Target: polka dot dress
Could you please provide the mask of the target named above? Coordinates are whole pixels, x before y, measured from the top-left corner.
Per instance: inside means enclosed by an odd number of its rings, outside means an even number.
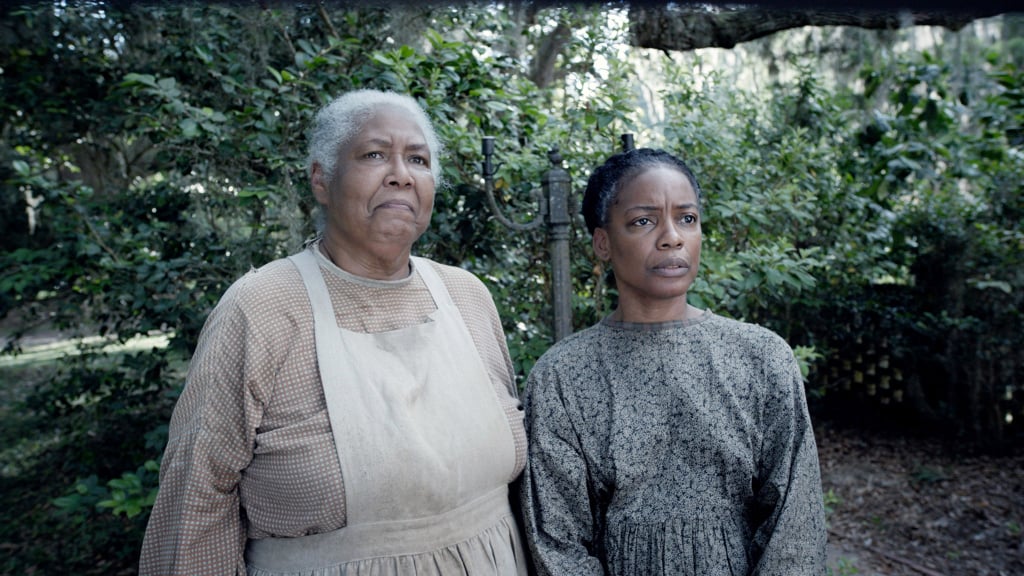
[[[245,574],[243,555],[246,538],[291,537],[327,532],[346,526],[345,491],[317,367],[311,307],[299,272],[284,258],[246,274],[228,289],[204,326],[182,395],[172,416],[168,444],[162,462],[160,491],[147,528],[140,563],[140,574]],[[423,322],[436,307],[418,273],[398,281],[376,281],[353,276],[334,266],[314,245],[340,327],[366,333],[394,330]],[[513,432],[517,459],[513,480],[524,467],[526,450],[522,407],[516,396],[512,367],[497,311],[486,287],[475,276],[459,268],[433,263],[467,326]]]

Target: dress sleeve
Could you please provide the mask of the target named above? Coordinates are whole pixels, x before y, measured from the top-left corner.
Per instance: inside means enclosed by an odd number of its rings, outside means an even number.
[[[490,335],[496,349],[495,356],[500,356],[500,360],[497,358],[491,363],[496,364],[500,361],[501,367],[502,382],[508,391],[510,396],[518,401],[519,393],[516,383],[514,366],[509,352],[504,329],[495,303],[489,291],[481,282],[483,293],[482,299],[490,322]],[[492,369],[497,372],[497,368]]]
[[[601,563],[593,554],[598,536],[594,519],[600,517],[592,493],[587,463],[564,401],[559,380],[555,371],[538,363],[528,376],[524,401],[526,412],[528,457],[521,488],[521,499],[526,535],[537,573],[541,576],[597,576],[605,573]]]
[[[253,394],[249,384],[253,361],[260,356],[244,315],[228,298],[227,293],[206,323],[190,367],[185,387],[172,415],[167,446],[161,464],[159,492],[147,526],[140,558],[140,575],[245,574],[244,553],[246,530],[240,504],[238,486],[242,471],[252,458],[255,433],[261,414],[261,403]]]
[[[818,576],[825,573],[826,530],[818,455],[805,397],[802,377],[791,349],[780,340],[778,349],[767,356],[766,373],[767,387],[761,415],[763,433],[755,489],[757,523],[753,541],[757,563],[753,574],[760,576]]]

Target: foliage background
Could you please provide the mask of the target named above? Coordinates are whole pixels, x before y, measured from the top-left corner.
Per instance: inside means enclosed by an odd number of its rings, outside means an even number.
[[[848,420],[862,426],[921,430],[994,451],[1010,449],[1021,436],[1022,303],[1024,244],[1024,86],[1020,39],[993,42],[967,33],[927,50],[895,50],[900,38],[883,33],[859,38],[887,47],[841,69],[841,81],[828,81],[819,73],[820,53],[791,54],[760,90],[747,89],[697,55],[646,55],[662,80],[652,88],[637,61],[622,57],[625,21],[617,11],[596,6],[539,8],[531,14],[474,5],[345,9],[318,5],[133,4],[53,2],[8,9],[1,23],[0,227],[0,314],[7,319],[8,426],[3,429],[1,563],[4,572],[132,573],[157,482],[156,473],[171,409],[205,316],[229,284],[250,268],[296,251],[311,235],[312,200],[303,171],[306,122],[331,96],[361,85],[409,92],[427,108],[449,150],[432,226],[415,251],[480,274],[496,298],[520,379],[551,342],[545,232],[510,232],[488,213],[480,189],[480,138],[497,138],[499,201],[520,222],[538,215],[533,193],[549,165],[545,152],[558,147],[578,193],[592,168],[619,148],[619,134],[636,133],[638,145],[666,147],[688,160],[705,188],[705,255],[691,301],[718,313],[766,324],[788,339],[804,362],[814,417]],[[574,325],[584,328],[612,309],[615,295],[589,251],[589,238],[579,217],[572,230]],[[82,340],[58,362],[31,364],[22,338],[45,326]],[[562,29],[565,40],[553,77],[543,83],[530,74],[546,40]]]

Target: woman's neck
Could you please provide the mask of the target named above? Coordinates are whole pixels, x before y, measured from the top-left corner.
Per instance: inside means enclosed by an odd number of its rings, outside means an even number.
[[[636,323],[660,323],[676,321],[682,321],[697,317],[702,312],[698,309],[690,306],[684,298],[663,303],[654,304],[626,303],[621,302],[612,314],[611,319],[619,322]]]
[[[411,272],[409,250],[398,251],[394,254],[384,255],[356,254],[350,253],[331,243],[327,237],[323,237],[319,244],[320,251],[336,266],[355,276],[376,280],[399,280],[407,277]]]

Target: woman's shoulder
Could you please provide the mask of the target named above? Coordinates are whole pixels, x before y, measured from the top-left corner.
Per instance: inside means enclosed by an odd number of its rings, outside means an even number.
[[[491,295],[484,283],[477,275],[460,267],[441,263],[431,259],[421,257],[421,262],[425,261],[435,270],[456,301],[468,298],[476,300],[482,299],[492,300]]]
[[[715,314],[711,317],[709,322],[705,323],[709,329],[715,332],[717,337],[726,342],[732,342],[740,346],[754,350],[762,350],[768,353],[782,353],[791,354],[791,347],[782,336],[766,326],[746,321],[726,317]]]
[[[479,278],[471,272],[461,267],[442,263],[433,259],[424,257],[419,257],[419,261],[428,263],[446,282],[450,281],[473,282],[480,283]]]
[[[566,336],[552,345],[540,356],[535,364],[534,368],[549,369],[556,369],[569,368],[577,365],[582,361],[588,361],[598,353],[606,331],[601,322]]]
[[[278,308],[289,307],[299,296],[303,298],[297,301],[305,301],[305,288],[297,269],[287,258],[278,258],[259,267],[254,267],[233,282],[221,298],[222,305],[228,303],[241,309],[267,312]]]

